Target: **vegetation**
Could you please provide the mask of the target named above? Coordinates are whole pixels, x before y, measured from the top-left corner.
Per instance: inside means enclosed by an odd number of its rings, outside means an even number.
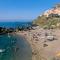
[[[46,24],[46,22],[47,18],[44,16],[40,16],[42,17],[38,16],[38,17],[34,22],[33,20],[33,24],[36,24],[42,26]]]
[[[14,32],[20,31],[24,31],[31,30],[33,28],[30,26],[26,27],[27,28],[23,27],[11,28],[6,28],[0,27],[0,35],[1,35]]]
[[[47,28],[60,28],[60,16],[57,14],[50,14],[49,17],[43,16],[39,16],[35,21],[34,19],[33,24],[39,25],[40,27]]]
[[[33,23],[34,24],[41,26],[39,27],[48,28],[60,28],[60,15],[58,14],[52,13],[47,16],[49,17],[44,16],[46,15],[38,16],[37,19],[34,20]],[[53,8],[54,9],[60,9],[60,4],[56,4]]]
[[[0,28],[0,35],[4,34],[11,33],[15,31],[13,28],[7,28],[9,29],[1,27]]]

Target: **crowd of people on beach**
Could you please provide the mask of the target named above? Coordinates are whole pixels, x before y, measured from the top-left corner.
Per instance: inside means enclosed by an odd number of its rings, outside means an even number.
[[[57,29],[48,29],[38,28],[40,29],[36,29],[32,30],[33,29],[25,31],[21,31],[17,32],[19,34],[25,37],[26,39],[30,44],[32,48],[32,60],[38,60],[36,59],[40,60],[42,58],[44,60],[49,60],[46,58],[52,58],[50,57],[52,56],[54,51],[55,54],[57,50],[58,51],[57,49],[59,49],[59,45],[58,42],[60,42],[59,38],[60,39],[59,35],[60,36],[59,34],[60,30],[59,29],[55,30]],[[56,44],[56,48],[55,46]],[[52,55],[49,55],[51,54],[52,54]],[[53,47],[54,47],[54,48],[53,49]],[[51,50],[51,51],[50,52],[50,50]],[[46,54],[47,54],[47,55],[46,56]],[[55,58],[55,57],[54,56],[54,58]]]

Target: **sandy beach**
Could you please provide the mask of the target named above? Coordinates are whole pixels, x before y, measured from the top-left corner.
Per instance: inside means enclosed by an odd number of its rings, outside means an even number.
[[[59,29],[53,29],[47,30],[49,29],[45,29],[39,28],[41,29],[37,29],[28,31],[20,31],[15,34],[17,34],[22,36],[25,37],[29,44],[31,45],[32,49],[32,60],[47,60],[60,59],[60,54],[59,56],[60,50],[60,33],[59,35],[60,31]],[[54,38],[54,39],[53,40],[53,38]]]

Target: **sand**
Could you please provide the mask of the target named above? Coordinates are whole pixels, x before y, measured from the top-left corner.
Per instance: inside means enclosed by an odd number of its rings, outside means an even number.
[[[40,28],[41,29],[37,29],[28,31],[22,31],[16,32],[16,34],[21,35],[26,38],[26,39],[31,46],[32,48],[32,60],[51,60],[55,59],[60,58],[60,56],[57,56],[58,52],[60,53],[60,29],[51,29],[51,30]],[[47,41],[47,36],[45,36],[46,33],[50,34],[54,36],[55,40],[49,41],[48,39]]]

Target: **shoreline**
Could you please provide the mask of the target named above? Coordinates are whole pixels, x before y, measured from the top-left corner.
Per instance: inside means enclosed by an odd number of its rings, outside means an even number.
[[[16,32],[17,35],[25,37],[25,38],[28,42],[30,45],[32,49],[32,60],[50,60],[51,59],[52,60],[53,58],[57,58],[56,54],[57,55],[56,53],[60,51],[60,46],[59,48],[60,44],[60,36],[59,32],[60,34],[60,29],[50,29],[52,30],[44,29],[37,29],[39,30],[35,29],[37,30],[24,31],[22,31]],[[50,36],[50,39],[52,35],[53,37],[55,39],[48,40],[47,37]],[[45,35],[47,32],[48,35],[47,36]],[[51,35],[49,35],[50,33]]]
[[[22,60],[25,59],[25,60],[31,60],[32,55],[31,52],[33,52],[31,50],[30,44],[28,43],[28,41],[27,42],[25,37],[23,37],[23,35],[17,34],[17,32],[11,34],[13,34],[13,36],[16,36],[17,39],[17,41],[16,41],[17,44],[16,45],[17,45],[16,53],[17,51],[18,50],[19,53],[17,55],[19,55],[17,56],[18,58],[17,58],[19,60],[19,59],[22,59]],[[20,57],[18,57],[18,56],[20,56]],[[21,54],[23,54],[21,55]],[[25,53],[25,54],[24,54]],[[19,59],[18,58],[19,58]]]
[[[16,33],[17,35],[22,36],[27,40],[30,45],[32,49],[32,60],[38,60],[36,59],[40,60],[41,59],[40,56],[41,58],[40,54],[40,52],[41,54],[40,49],[39,50],[37,46],[39,45],[36,46],[36,42],[34,42],[32,37],[33,36],[29,35],[29,31],[20,32],[22,31]],[[32,31],[34,31],[33,29]]]

